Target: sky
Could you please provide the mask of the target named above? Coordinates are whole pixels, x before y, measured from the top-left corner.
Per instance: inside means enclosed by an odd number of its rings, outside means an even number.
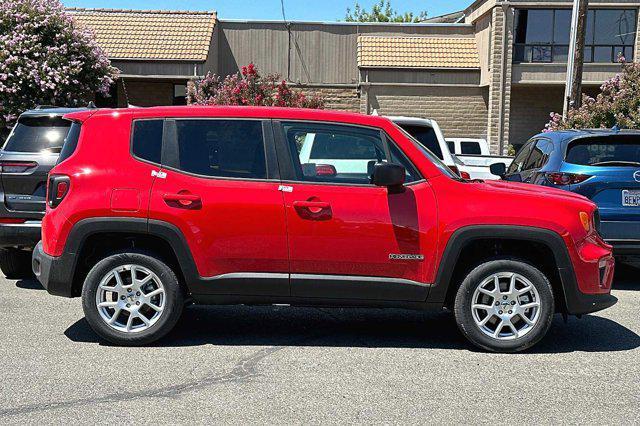
[[[207,10],[217,10],[219,19],[282,20],[282,14],[280,0],[62,0],[63,4],[68,7],[106,8],[119,9]],[[353,7],[355,0],[284,0],[285,12],[287,20],[323,21],[330,21],[343,20],[348,7]],[[462,9],[472,3],[473,0],[391,0],[392,7],[399,12],[413,12],[417,14],[424,9],[432,17]],[[378,0],[359,0],[359,4],[369,9]]]

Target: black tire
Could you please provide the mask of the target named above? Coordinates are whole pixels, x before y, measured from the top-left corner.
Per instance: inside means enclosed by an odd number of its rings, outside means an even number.
[[[518,352],[531,347],[541,340],[550,328],[555,310],[553,289],[547,277],[538,269],[523,261],[511,259],[500,259],[482,263],[470,272],[459,287],[455,298],[454,311],[456,322],[463,335],[472,343],[482,349],[495,352]],[[472,306],[474,293],[483,281],[497,273],[518,273],[528,280],[538,292],[540,300],[539,314],[537,322],[521,337],[516,337],[512,340],[500,340],[484,333],[474,319]],[[491,320],[499,323],[499,318],[495,317]],[[516,321],[520,321],[518,317],[514,317]]]
[[[28,279],[34,277],[31,265],[31,251],[12,248],[7,249],[0,249],[0,269],[6,278],[11,279]]]
[[[89,272],[84,283],[82,293],[82,301],[85,317],[93,330],[101,337],[108,341],[117,345],[128,346],[137,346],[146,345],[158,340],[171,331],[178,321],[182,313],[184,305],[184,295],[178,279],[172,269],[164,263],[151,255],[139,252],[125,252],[111,255],[98,262]],[[129,264],[139,265],[153,272],[161,281],[165,291],[164,308],[158,320],[145,330],[134,333],[116,330],[107,324],[98,311],[96,295],[101,281],[112,269]]]

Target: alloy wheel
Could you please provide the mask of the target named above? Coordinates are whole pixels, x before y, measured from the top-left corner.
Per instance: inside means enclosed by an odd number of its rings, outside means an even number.
[[[110,327],[120,332],[135,333],[146,330],[158,321],[162,315],[166,304],[165,288],[157,275],[147,268],[140,265],[128,264],[111,269],[102,279],[96,291],[96,305],[101,318]]]
[[[498,340],[512,340],[522,337],[530,332],[538,322],[540,315],[541,300],[538,291],[529,279],[520,274],[511,272],[499,272],[484,279],[474,292],[471,304],[472,314],[475,324],[485,335]]]

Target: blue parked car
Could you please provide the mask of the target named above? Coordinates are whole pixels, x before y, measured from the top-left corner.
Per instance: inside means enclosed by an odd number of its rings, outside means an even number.
[[[538,134],[531,139],[520,149],[511,165],[507,169],[504,164],[494,164],[491,171],[506,180],[560,188],[586,196],[598,205],[601,217],[600,233],[606,241],[614,246],[614,252],[619,260],[637,264],[640,260],[640,131],[594,130],[570,130]]]

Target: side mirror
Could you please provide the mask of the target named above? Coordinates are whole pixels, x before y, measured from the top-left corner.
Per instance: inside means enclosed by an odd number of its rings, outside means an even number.
[[[391,163],[381,163],[381,162],[374,165],[372,177],[372,183],[377,186],[383,186],[395,191],[401,188],[405,184],[406,171],[404,167],[400,165]]]
[[[498,176],[502,178],[506,175],[506,165],[503,163],[495,163],[490,165],[490,172],[494,175]]]

